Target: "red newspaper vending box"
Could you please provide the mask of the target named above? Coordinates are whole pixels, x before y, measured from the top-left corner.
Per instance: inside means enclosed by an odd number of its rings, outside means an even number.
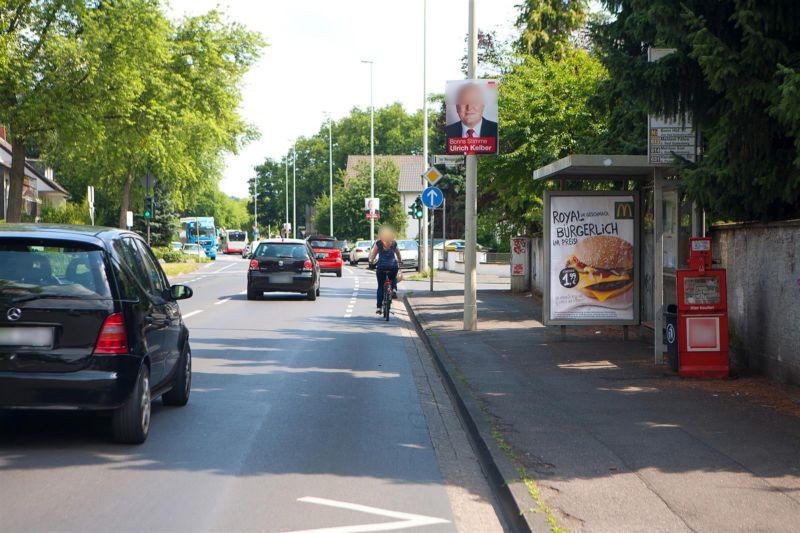
[[[683,377],[706,378],[727,378],[729,374],[729,350],[726,275],[725,269],[712,269],[711,250],[711,238],[690,238],[690,247],[689,268],[677,270],[679,358],[679,375]]]

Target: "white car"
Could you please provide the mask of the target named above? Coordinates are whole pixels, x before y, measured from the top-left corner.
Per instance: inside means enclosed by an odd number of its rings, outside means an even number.
[[[368,261],[369,256],[372,245],[372,241],[362,240],[356,242],[354,247],[350,251],[350,257],[349,261],[351,266],[357,266],[358,263],[364,261]]]
[[[200,259],[206,259],[207,255],[204,249],[200,245],[196,244],[185,244],[182,249],[183,254],[196,256]]]
[[[402,260],[402,268],[417,268],[419,261],[419,244],[414,240],[398,240],[397,243]]]

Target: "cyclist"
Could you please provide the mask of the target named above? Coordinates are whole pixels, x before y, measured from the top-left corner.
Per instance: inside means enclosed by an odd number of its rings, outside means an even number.
[[[369,258],[370,263],[374,262],[377,257],[376,273],[377,281],[377,314],[382,313],[382,308],[384,288],[383,285],[386,279],[392,280],[393,297],[396,297],[396,283],[397,275],[402,258],[395,238],[395,234],[392,228],[388,226],[382,226],[379,231],[379,238],[371,250]]]

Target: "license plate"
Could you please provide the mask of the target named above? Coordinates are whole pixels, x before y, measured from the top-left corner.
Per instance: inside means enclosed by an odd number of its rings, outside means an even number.
[[[53,343],[53,327],[0,327],[0,346],[41,348],[52,347]]]
[[[280,273],[278,274],[274,274],[270,276],[270,282],[277,284],[290,284],[293,280],[293,275],[290,273]]]

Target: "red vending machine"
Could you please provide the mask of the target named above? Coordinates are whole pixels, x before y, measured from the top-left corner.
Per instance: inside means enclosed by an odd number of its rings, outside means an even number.
[[[683,377],[706,378],[727,378],[729,374],[729,350],[726,275],[725,269],[712,269],[711,238],[690,238],[689,268],[677,270],[679,358],[679,375]]]

